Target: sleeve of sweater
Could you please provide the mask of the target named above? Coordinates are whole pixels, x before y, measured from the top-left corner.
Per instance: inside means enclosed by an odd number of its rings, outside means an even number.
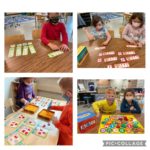
[[[122,112],[130,112],[130,108],[125,106],[127,105],[126,104],[124,100],[123,101],[121,104],[121,109],[120,107],[121,111]]]
[[[41,40],[43,44],[48,45],[50,41],[51,40],[47,39],[46,33],[47,27],[45,23],[42,28],[41,35]]]
[[[32,91],[32,97],[35,98],[35,94],[33,88]]]
[[[22,86],[20,85],[18,89],[16,98],[19,99],[25,98],[24,95],[24,90]]]
[[[66,112],[68,113],[64,114],[66,116],[65,119],[66,120],[69,122],[67,124],[69,125],[65,125],[60,122],[60,121],[56,124],[55,125],[61,132],[67,134],[67,135],[71,135],[72,137],[72,126],[73,122],[72,109],[71,108]]]
[[[65,106],[51,106],[50,109],[61,111],[63,111],[63,110]]]
[[[122,38],[129,42],[131,40],[133,40],[128,36],[128,32],[130,32],[129,29],[130,28],[128,24],[127,24],[124,29],[122,33]]]
[[[68,37],[66,29],[64,24],[62,22],[61,26],[61,30],[62,38],[62,43],[68,45]]]
[[[134,101],[134,106],[135,110],[130,111],[133,113],[141,114],[139,113],[141,113],[141,109],[138,103],[139,102]]]

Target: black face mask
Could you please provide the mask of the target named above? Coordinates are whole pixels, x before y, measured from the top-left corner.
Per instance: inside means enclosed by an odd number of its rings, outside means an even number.
[[[49,18],[49,22],[53,24],[57,24],[59,20],[59,17],[51,17],[53,18]]]

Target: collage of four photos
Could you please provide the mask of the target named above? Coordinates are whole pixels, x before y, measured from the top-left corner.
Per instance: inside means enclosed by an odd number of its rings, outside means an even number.
[[[77,134],[145,134],[145,128],[144,122],[145,116],[145,83],[144,79],[103,79],[103,77],[98,79],[81,79],[77,76],[77,86],[73,92],[73,77],[64,77],[60,76],[48,77],[37,77],[33,74],[40,73],[50,74],[57,73],[74,73],[74,58],[77,60],[76,69],[91,69],[95,68],[99,71],[103,68],[117,71],[116,68],[122,68],[126,69],[135,68],[146,68],[145,57],[145,49],[146,45],[145,40],[145,13],[141,12],[80,12],[76,13],[66,12],[5,12],[4,17],[4,32],[5,36],[4,51],[4,69],[5,73],[33,73],[32,77],[12,76],[14,77],[5,77],[4,110],[4,145],[73,145],[74,136],[73,133],[74,127],[73,120],[73,116],[77,117],[76,123],[77,125]],[[77,114],[74,113],[73,106],[75,100],[77,108]],[[77,25],[73,28],[74,22],[74,14],[77,18]],[[77,39],[74,38],[74,28],[77,28]],[[74,91],[77,96],[77,100],[73,98]],[[77,49],[74,48],[75,40],[77,44]]]

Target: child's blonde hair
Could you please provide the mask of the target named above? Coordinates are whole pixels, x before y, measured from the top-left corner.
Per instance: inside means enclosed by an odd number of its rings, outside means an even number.
[[[116,93],[115,89],[111,88],[109,88],[105,90],[105,94],[112,94],[116,95]]]
[[[58,81],[59,86],[66,90],[70,90],[72,93],[72,78],[66,77],[64,78],[60,78]]]

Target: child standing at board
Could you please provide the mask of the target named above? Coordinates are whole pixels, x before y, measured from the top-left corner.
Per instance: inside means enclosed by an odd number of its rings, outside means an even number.
[[[127,89],[124,94],[124,98],[121,104],[121,112],[130,113],[136,113],[140,114],[141,112],[141,110],[139,106],[137,101],[135,100],[134,99],[135,95],[134,90],[130,89]]]
[[[111,36],[107,29],[105,28],[104,23],[101,17],[96,15],[95,14],[92,18],[92,23],[94,27],[90,33],[87,29],[83,28],[83,31],[84,29],[86,35],[89,41],[90,40],[105,39],[105,41],[101,44],[105,46],[108,45],[109,41],[111,40]]]
[[[30,77],[26,78],[21,78],[20,81],[18,89],[16,99],[17,99],[16,106],[17,104],[20,108],[26,105],[34,98],[35,98],[35,94],[34,93],[32,83],[33,85],[33,78],[29,78]]]
[[[101,116],[100,115],[100,113],[115,113],[116,111],[116,106],[117,108],[115,97],[116,97],[116,93],[115,90],[110,88],[111,89],[106,89],[105,93],[106,99],[97,101],[92,104],[93,109],[96,114],[97,117]]]
[[[68,43],[68,37],[65,26],[63,23],[59,22],[59,13],[48,13],[48,22],[45,23],[42,28],[41,39],[41,40],[44,44],[48,46],[53,50],[60,50],[67,51],[69,50]],[[58,45],[51,42],[49,41],[52,40],[61,41],[61,35],[62,37],[62,43],[59,47]]]
[[[73,128],[72,130],[73,124],[72,126],[73,122],[72,117],[73,119],[72,112],[73,114],[72,109],[72,95],[73,97],[72,90],[72,78],[61,78],[58,82],[59,85],[63,94],[63,98],[65,99],[67,103],[66,106],[51,106],[50,109],[57,110],[63,111],[62,112],[62,113],[59,120],[55,117],[53,117],[52,121],[53,123],[59,131],[59,136],[58,145],[72,145],[73,140],[72,142],[73,135],[72,137]]]
[[[136,45],[139,47],[142,47],[145,43],[145,33],[144,18],[144,14],[142,13],[133,13],[129,20],[129,22],[125,27],[122,34],[123,39],[124,39],[131,44]]]

